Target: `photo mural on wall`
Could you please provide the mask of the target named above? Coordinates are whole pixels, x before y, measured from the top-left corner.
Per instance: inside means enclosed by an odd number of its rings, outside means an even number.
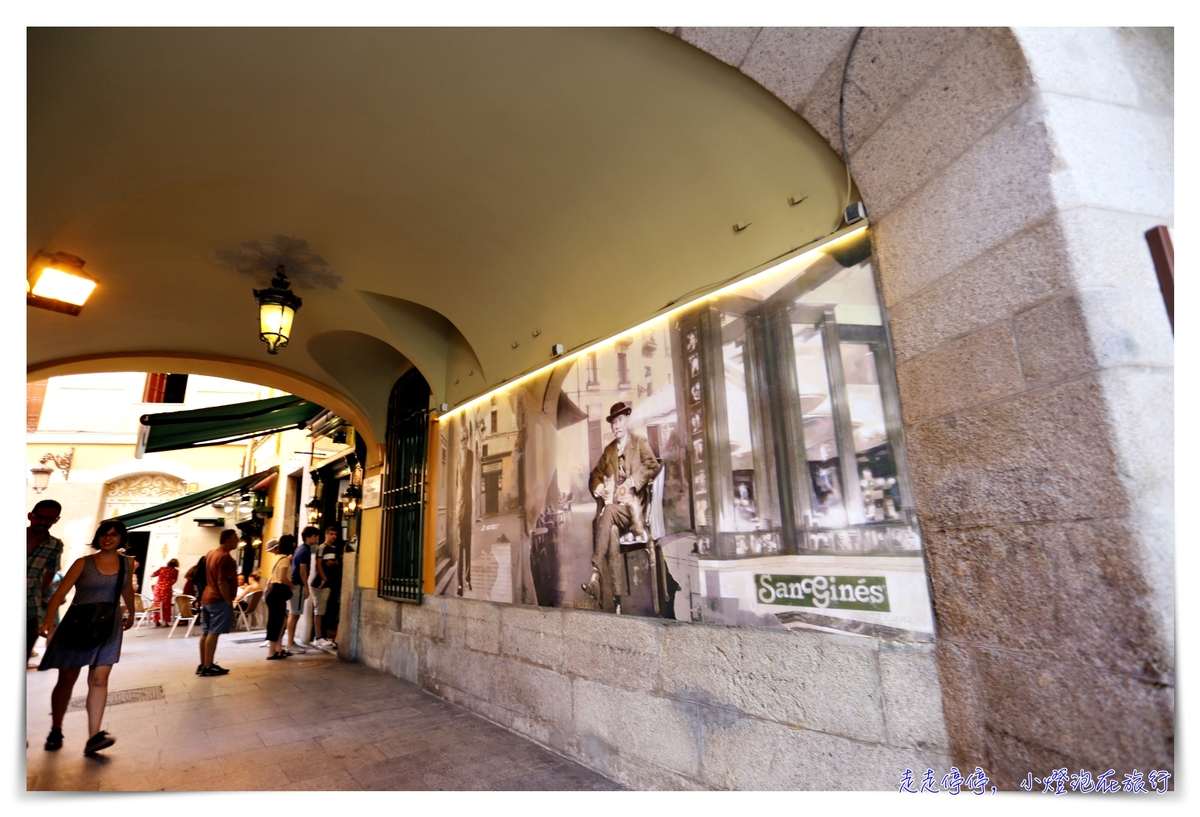
[[[816,629],[922,640],[934,632],[922,550],[905,464],[893,365],[882,323],[866,231],[829,247],[788,261],[740,286],[641,327],[442,419],[436,563],[438,594],[709,623]]]

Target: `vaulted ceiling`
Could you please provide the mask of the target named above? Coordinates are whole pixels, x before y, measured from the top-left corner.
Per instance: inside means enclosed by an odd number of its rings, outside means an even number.
[[[430,381],[435,401],[457,402],[549,360],[552,342],[574,347],[638,323],[687,291],[755,267],[836,228],[846,190],[845,168],[823,139],[778,100],[738,72],[677,39],[651,29],[32,29],[28,39],[28,253],[63,251],[82,257],[100,285],[80,317],[27,309],[30,371],[105,370],[104,360],[150,354],[215,374],[226,360],[246,380],[246,366],[299,383],[312,383],[345,399],[381,433],[388,388],[413,363]],[[305,240],[341,280],[339,288],[298,288],[303,300],[290,346],[271,357],[258,339],[252,279],[217,261],[214,253],[277,235]]]

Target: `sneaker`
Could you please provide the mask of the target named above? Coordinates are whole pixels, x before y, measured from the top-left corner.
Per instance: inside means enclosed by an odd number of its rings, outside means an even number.
[[[223,674],[210,668],[203,668],[199,673],[200,677],[216,677]]]
[[[90,737],[85,746],[84,753],[85,756],[93,755],[102,750],[112,746],[115,742],[115,737],[103,730]]]
[[[43,748],[47,751],[55,751],[61,748],[63,744],[63,734],[60,728],[52,728],[50,731]]]
[[[303,654],[307,652],[306,648],[297,644],[292,644],[288,649],[289,652],[293,654]]]
[[[198,676],[202,674],[204,669],[203,665],[202,664],[198,664],[195,673]]]
[[[230,670],[224,668],[214,662],[208,669],[218,675],[228,674]]]

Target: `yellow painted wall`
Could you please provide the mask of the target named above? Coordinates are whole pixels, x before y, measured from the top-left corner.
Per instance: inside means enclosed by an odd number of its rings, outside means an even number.
[[[369,509],[363,509],[360,514],[359,549],[357,559],[357,581],[360,588],[377,588],[380,557],[380,543],[382,524],[382,506]],[[365,469],[364,478],[382,474],[383,468],[379,465]]]
[[[436,590],[436,556],[437,500],[436,491],[438,475],[440,438],[438,420],[431,416],[427,435],[428,441],[426,467],[424,516],[423,525],[423,544],[422,555],[423,593],[433,595]]]
[[[26,456],[29,466],[36,465],[45,453],[64,455],[74,449],[71,466],[72,470],[97,470],[119,463],[128,462],[134,458],[135,445],[93,444],[47,444],[35,442],[27,444]],[[198,470],[210,470],[217,471],[240,470],[244,458],[245,444],[238,444],[165,452],[155,456],[181,463]],[[153,470],[153,459],[145,459],[147,472]]]

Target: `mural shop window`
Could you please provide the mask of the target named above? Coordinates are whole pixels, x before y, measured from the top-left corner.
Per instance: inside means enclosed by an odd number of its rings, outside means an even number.
[[[876,289],[869,237],[863,231],[819,251],[796,256],[738,286],[570,360],[499,394],[516,426],[500,437],[491,407],[476,405],[448,419],[447,533],[435,556],[437,592],[500,602],[574,608],[705,623],[812,629],[928,641],[934,630],[923,553],[908,482],[893,365]]]
[[[380,595],[400,601],[420,603],[422,596],[422,547],[430,389],[415,367],[396,381],[389,399],[384,480],[381,502],[382,510],[381,553],[378,591]]]

